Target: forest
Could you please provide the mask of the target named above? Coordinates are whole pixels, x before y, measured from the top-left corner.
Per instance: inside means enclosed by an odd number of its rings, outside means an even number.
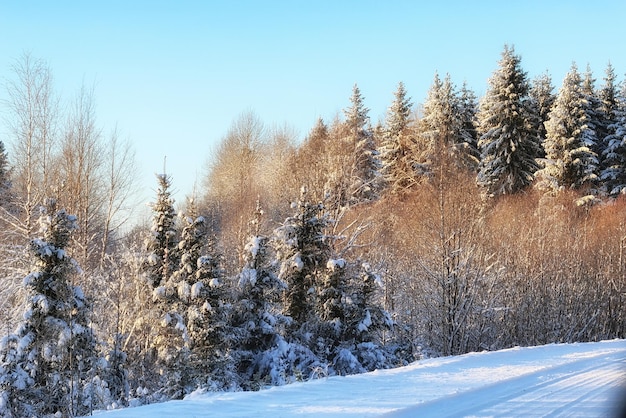
[[[344,375],[400,366],[423,358],[560,342],[583,342],[626,337],[626,282],[624,256],[626,232],[626,86],[609,63],[600,82],[574,63],[557,90],[548,72],[530,80],[512,46],[505,46],[481,98],[466,85],[456,86],[449,75],[435,74],[424,102],[415,106],[401,81],[392,95],[385,119],[373,124],[361,90],[354,84],[343,113],[328,121],[319,119],[302,142],[288,125],[268,127],[250,110],[237,117],[215,151],[202,184],[183,202],[175,202],[171,194],[176,180],[166,172],[156,175],[150,222],[131,223],[135,183],[133,146],[114,132],[106,136],[96,120],[94,91],[83,87],[70,106],[62,106],[54,88],[51,68],[27,54],[15,61],[4,105],[9,136],[0,140],[0,325],[0,416],[84,416],[94,410],[119,408],[182,398],[192,392],[254,390],[332,375]]]

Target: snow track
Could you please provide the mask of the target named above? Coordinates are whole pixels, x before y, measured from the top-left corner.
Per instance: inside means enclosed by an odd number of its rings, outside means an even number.
[[[521,416],[530,417],[540,416],[569,417],[617,416],[616,409],[620,396],[624,394],[624,370],[626,370],[626,351],[618,351],[608,354],[602,353],[563,364],[546,368],[455,395],[446,396],[436,400],[390,413],[384,416],[398,418],[426,416],[501,417]]]
[[[389,418],[448,417],[617,417],[616,406],[626,401],[626,340],[613,340],[595,343],[557,344],[525,348],[515,348],[493,352],[471,353],[466,355],[422,360],[405,367],[345,377],[335,377],[271,388],[257,392],[194,393],[184,400],[100,413],[105,418],[207,417],[234,418],[250,417],[259,418],[347,418],[385,417]]]

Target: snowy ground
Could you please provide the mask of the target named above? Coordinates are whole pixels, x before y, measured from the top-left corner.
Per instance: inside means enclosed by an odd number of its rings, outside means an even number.
[[[257,418],[302,417],[372,417],[381,416],[403,418],[409,417],[468,416],[478,417],[517,416],[611,417],[616,416],[616,405],[626,399],[626,340],[615,340],[606,342],[553,345],[469,354],[460,356],[423,360],[406,367],[346,377],[336,377],[272,388],[258,392],[194,394],[183,400],[94,414],[103,418],[156,417],[253,417]]]

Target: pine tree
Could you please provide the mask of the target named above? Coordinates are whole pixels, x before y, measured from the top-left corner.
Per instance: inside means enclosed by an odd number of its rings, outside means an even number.
[[[408,188],[415,180],[415,172],[413,161],[411,138],[408,129],[412,104],[407,96],[404,84],[400,82],[394,95],[394,99],[387,112],[386,125],[382,137],[382,143],[379,150],[381,165],[380,173],[385,186],[390,193],[398,193]]]
[[[575,64],[573,64],[571,69],[566,76],[546,123],[547,137],[544,143],[547,160],[546,166],[538,173],[538,177],[543,179],[540,184],[553,188],[580,188],[583,184],[595,181],[596,177],[597,157],[593,150],[595,133],[589,123],[588,102],[582,87],[582,80]]]
[[[377,196],[379,163],[377,153],[369,123],[369,109],[364,106],[363,98],[359,89],[355,83],[350,101],[351,106],[344,109],[345,119],[345,127],[347,134],[347,146],[352,147],[352,161],[349,169],[348,203],[353,204],[375,200]]]
[[[513,47],[505,46],[499,66],[490,79],[487,92],[481,103],[478,115],[479,125],[479,146],[481,158],[477,183],[482,186],[490,196],[514,193],[523,189],[532,183],[538,167],[536,159],[540,154],[539,136],[535,128],[533,115],[528,94],[529,90],[526,73],[522,70],[520,57],[515,55]]]
[[[68,214],[63,210],[57,210],[56,202],[49,198],[40,219],[42,237],[30,241],[33,260],[32,272],[23,280],[28,290],[24,319],[14,335],[4,340],[2,347],[2,369],[10,372],[9,379],[5,375],[0,381],[0,386],[4,392],[0,398],[10,397],[10,413],[3,416],[48,416],[59,414],[68,417],[87,414],[95,407],[99,406],[93,396],[97,389],[94,385],[100,382],[97,373],[96,341],[89,322],[89,304],[80,287],[72,285],[72,278],[79,270],[78,266],[65,250],[76,227],[76,217]]]

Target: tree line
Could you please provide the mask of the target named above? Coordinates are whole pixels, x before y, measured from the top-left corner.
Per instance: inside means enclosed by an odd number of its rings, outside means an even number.
[[[398,86],[384,121],[372,125],[362,93],[355,84],[346,109],[332,121],[318,120],[302,143],[288,125],[267,128],[251,111],[237,117],[215,152],[202,187],[177,208],[171,196],[172,177],[159,173],[151,223],[122,231],[125,209],[133,206],[131,177],[119,175],[133,169],[132,149],[113,132],[108,139],[97,126],[91,90],[82,89],[62,121],[58,100],[53,93],[50,69],[26,55],[13,67],[18,80],[8,84],[12,151],[0,150],[3,237],[2,308],[5,330],[0,348],[0,410],[6,415],[80,415],[96,408],[111,408],[182,397],[194,390],[250,390],[328,375],[341,375],[400,365],[424,357],[522,345],[624,338],[625,285],[624,268],[626,161],[626,85],[620,85],[610,64],[599,88],[589,67],[582,75],[574,63],[556,93],[548,72],[530,81],[512,47],[506,46],[480,101],[467,85],[455,86],[449,75],[435,76],[423,104],[415,109],[402,82]]]

